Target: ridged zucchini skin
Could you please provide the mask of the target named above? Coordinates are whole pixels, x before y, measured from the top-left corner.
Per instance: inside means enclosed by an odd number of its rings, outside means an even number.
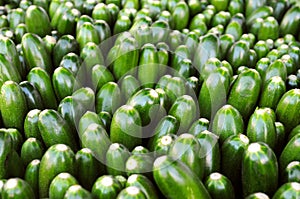
[[[56,144],[65,144],[72,148],[72,150],[76,151],[78,149],[78,145],[75,139],[74,132],[72,132],[70,127],[68,124],[57,111],[50,109],[44,109],[39,115],[38,127],[42,137],[43,141],[48,148]]]
[[[229,94],[228,99],[228,104],[232,105],[234,107],[240,112],[243,117],[244,121],[247,121],[251,114],[253,112],[258,100],[261,88],[262,82],[261,78],[259,74],[256,70],[252,69],[248,69],[243,72],[239,75],[237,79],[234,83]]]
[[[265,82],[263,87],[262,92],[260,95],[259,106],[262,107],[268,107],[273,109],[274,110],[275,110],[279,101],[282,96],[286,91],[286,87],[285,83],[282,79],[281,77],[277,76],[271,78]]]
[[[155,186],[152,181],[147,178],[146,176],[139,174],[134,174],[130,176],[129,176],[126,183],[126,187],[135,186],[137,187],[145,194],[146,198],[151,199],[157,199],[158,197],[157,191]]]
[[[0,107],[2,119],[5,128],[15,128],[22,132],[23,130],[23,123],[26,116],[28,110],[27,105],[26,98],[20,87],[16,82],[12,81],[9,80],[4,83],[1,88],[0,93]]]
[[[92,150],[88,148],[81,148],[75,155],[75,162],[76,170],[77,172],[75,176],[78,181],[82,186],[84,188],[90,191],[97,177],[105,173],[105,170],[103,164],[96,159],[94,155]]]
[[[39,92],[41,96],[43,102],[44,108],[49,108],[56,109],[57,107],[57,101],[55,93],[53,87],[50,75],[52,73],[48,73],[47,71],[40,67],[33,67],[35,68],[31,69],[27,75],[27,79],[30,83],[34,85],[35,87]]]
[[[51,182],[49,189],[49,198],[52,198],[63,199],[66,192],[72,185],[74,185],[78,184],[77,180],[70,174],[66,172],[62,172],[56,176],[55,177]]]
[[[72,185],[66,192],[63,198],[64,199],[79,199],[77,198],[91,199],[93,198],[90,192],[83,188],[82,186],[78,185]]]
[[[120,192],[116,198],[119,199],[146,199],[146,197],[143,191],[139,188],[135,186],[131,186],[127,187]]]
[[[203,172],[204,170],[203,179],[204,179],[212,173],[214,172],[218,172],[220,169],[220,163],[221,159],[219,145],[219,138],[213,133],[207,130],[205,130],[197,135],[196,137],[200,145],[200,147],[199,156],[204,167]]]
[[[176,134],[179,126],[179,124],[178,120],[174,117],[170,115],[167,115],[161,119],[155,128],[152,137],[149,139],[148,144],[150,151],[154,151],[155,143],[157,143],[157,140],[161,137],[168,134]]]
[[[32,161],[27,165],[24,176],[24,180],[30,185],[34,193],[36,198],[39,198],[39,176],[40,160],[38,159],[36,159]]]
[[[204,160],[203,162],[200,155],[199,155],[202,145],[201,145],[196,137],[190,134],[181,134],[173,143],[170,147],[168,151],[168,154],[171,158],[180,160],[184,163],[195,173],[198,178],[202,179],[204,175],[205,171],[205,167]]]
[[[46,71],[51,74],[53,70],[52,62],[50,54],[47,52],[46,48],[43,43],[42,39],[38,35],[31,33],[26,33],[22,38],[22,52],[23,50],[25,61],[26,59],[27,70],[29,70],[35,67],[40,67],[44,69]]]
[[[244,124],[242,116],[238,110],[231,105],[227,104],[222,107],[217,111],[212,123],[212,132],[219,136],[220,142],[221,143],[223,143],[226,139],[232,135],[237,135],[244,132]]]
[[[245,151],[243,156],[242,165],[242,179],[243,193],[244,197],[256,192],[263,192],[269,195],[273,195],[277,189],[278,183],[278,176],[279,176],[277,159],[274,153],[270,147],[266,144],[262,142],[256,142],[250,144]]]
[[[225,176],[217,172],[213,172],[215,173],[211,173],[207,178],[205,182],[205,185],[208,191],[213,198],[218,199],[234,199],[235,197],[234,189],[232,184],[230,180]]]
[[[274,121],[271,115],[264,109],[259,108],[254,111],[254,112],[250,117],[249,121],[248,122],[247,130],[246,134],[250,141],[251,142],[263,142],[267,144],[268,144],[271,149],[275,150],[276,146],[276,129]]]
[[[31,137],[33,138],[28,138],[28,139],[24,141],[22,146],[20,156],[23,161],[24,164],[27,165],[35,159],[41,159],[43,155],[44,151],[44,147],[40,141],[35,138]]]
[[[283,95],[278,103],[276,110],[276,114],[278,121],[280,121],[285,127],[288,133],[291,130],[300,123],[300,102],[299,104],[300,98],[300,89],[293,89],[288,91]]]
[[[39,35],[41,37],[43,37],[50,34],[51,31],[50,20],[48,15],[44,8],[41,7],[36,5],[32,5],[27,8],[25,18],[25,23],[29,32]],[[39,23],[36,23],[37,18],[39,21]]]
[[[300,183],[296,182],[290,182],[282,185],[276,192],[272,198],[273,199],[282,199],[295,198],[299,198],[300,196]]]
[[[298,133],[289,140],[289,141],[285,146],[279,158],[279,164],[281,173],[282,173],[289,163],[293,161],[300,161],[300,159],[298,155],[298,150],[299,152],[300,148],[298,144],[300,140],[300,134]]]
[[[27,81],[24,81],[19,84],[19,85],[25,96],[28,108],[28,111],[35,109],[43,109],[44,107],[43,102],[41,96],[39,92],[32,83],[31,83]]]
[[[49,189],[51,182],[59,173],[66,172],[70,173],[71,175],[75,175],[75,155],[71,148],[64,144],[55,144],[57,145],[52,145],[44,154],[42,158],[40,163],[39,176],[39,197],[41,198],[45,198],[49,197]]]
[[[300,180],[300,162],[298,161],[291,161],[284,170],[281,176],[282,177],[282,181],[283,183],[292,182],[298,182],[298,183],[300,182],[299,178]]]
[[[3,199],[18,198],[31,199],[35,199],[35,196],[33,191],[29,184],[24,180],[20,178],[9,178],[5,183],[2,189],[2,194],[1,194]]]
[[[130,155],[130,153],[128,149],[123,145],[118,143],[112,143],[109,148],[106,154],[106,169],[108,174],[116,176],[117,175],[126,175],[125,170],[126,162]]]
[[[167,156],[161,156],[154,161],[153,168],[153,173],[154,179],[158,187],[165,197],[172,199],[179,198],[184,198],[188,195],[190,198],[205,199],[210,199],[211,197],[199,178],[197,178],[193,172],[184,163],[179,160],[175,160]],[[181,181],[176,180],[181,178]]]
[[[119,193],[122,189],[122,185],[121,184],[114,176],[108,175],[103,175],[96,180],[92,188],[92,191],[91,191],[94,198],[99,199],[107,199],[116,198]]]
[[[110,136],[111,142],[123,144],[125,146],[130,150],[131,150],[136,146],[141,145],[142,141],[142,129],[141,127],[142,123],[141,118],[138,111],[133,107],[128,105],[124,105],[119,108],[116,111],[113,116],[110,129]]]

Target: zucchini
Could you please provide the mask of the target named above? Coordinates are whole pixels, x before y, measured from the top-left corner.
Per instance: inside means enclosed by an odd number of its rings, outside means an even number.
[[[244,132],[244,124],[242,116],[238,110],[232,106],[228,104],[222,107],[217,111],[212,124],[212,132],[219,136],[220,142],[221,143],[223,143],[226,139],[232,135],[237,135]]]
[[[34,193],[36,198],[39,198],[39,176],[40,160],[36,159],[32,161],[27,165],[24,176],[24,180],[29,184],[32,189]]]
[[[130,150],[131,150],[136,146],[141,145],[142,141],[142,131],[141,124],[142,126],[141,118],[138,111],[133,107],[128,105],[124,105],[119,108],[116,111],[113,116],[111,123],[110,132],[110,136],[111,142],[115,143],[119,143],[122,144]]]
[[[44,154],[42,158],[40,163],[39,176],[39,194],[40,198],[45,198],[49,197],[49,189],[51,182],[59,173],[66,172],[74,176],[75,174],[75,155],[71,148],[64,144],[55,144],[50,147]]]
[[[197,135],[196,138],[197,138],[200,145],[199,158],[200,156],[201,161],[204,165],[204,170],[203,168],[204,174],[203,173],[204,179],[210,174],[214,172],[218,172],[220,169],[220,162],[221,160],[219,146],[218,137],[214,134],[209,131],[205,130]]]
[[[43,102],[41,96],[39,92],[32,83],[31,83],[27,81],[24,81],[19,84],[19,85],[21,89],[25,96],[28,108],[29,111],[35,109],[43,109],[44,107]]]
[[[155,186],[154,185],[146,176],[139,174],[134,174],[129,176],[126,183],[126,187],[134,186],[137,187],[144,193],[145,197],[145,198],[152,199],[157,199],[158,197],[157,191]]]
[[[175,160],[170,157],[166,156],[161,156],[154,161],[153,168],[153,176],[156,184],[165,197],[172,199],[179,198],[185,198],[187,195],[191,198],[203,198],[209,199],[211,198],[207,190],[198,177],[196,177],[195,173],[190,170],[189,167],[179,160]],[[179,182],[178,179],[182,179]]]
[[[3,123],[6,128],[16,128],[20,131],[22,132],[23,130],[23,123],[26,116],[28,110],[25,96],[20,87],[16,82],[11,81],[7,81],[2,85],[0,93],[0,107],[2,119]]]
[[[234,187],[236,197],[241,197],[242,188],[241,183],[242,185],[241,176],[241,172],[243,156],[244,152],[247,148],[249,144],[249,140],[246,135],[239,133],[241,134],[233,135],[231,136],[226,139],[222,145],[221,150],[221,173],[230,179]],[[232,169],[236,169],[236,172],[232,172]]]
[[[24,180],[20,178],[9,178],[5,183],[2,189],[2,198],[8,199],[11,198],[19,198],[30,199],[34,199],[35,197],[34,193],[32,189],[28,183]]]
[[[204,175],[205,171],[204,165],[205,166],[206,166],[202,160],[202,156],[200,154],[200,149],[201,151],[203,145],[200,145],[203,143],[199,143],[196,137],[190,134],[182,134],[173,142],[168,151],[168,154],[171,158],[180,160],[181,161],[187,165],[190,169],[190,170],[194,172],[199,179],[202,179]]]
[[[244,121],[247,121],[256,106],[259,96],[261,88],[262,81],[260,76],[258,72],[256,70],[252,69],[248,69],[243,72],[239,75],[237,79],[234,83],[229,94],[228,100],[228,104],[232,105],[234,107],[240,112],[243,117]]]
[[[111,142],[106,131],[102,126],[98,124],[93,123],[89,125],[84,132],[81,138],[81,143],[82,147],[89,148],[93,153],[96,159],[102,163],[106,162],[105,161],[105,155],[108,149]]]
[[[213,172],[215,173],[211,173],[207,178],[205,182],[205,186],[210,194],[214,199],[233,199],[235,198],[234,189],[232,184],[230,180],[225,176],[217,172]]]
[[[36,67],[32,69],[31,69],[27,76],[27,80],[35,86],[39,92],[43,101],[44,107],[45,108],[49,108],[56,109],[57,107],[57,101],[49,73],[45,70],[40,67]]]
[[[298,198],[300,195],[300,183],[294,182],[289,182],[284,184],[277,190],[272,199],[294,198]]]
[[[107,199],[116,198],[119,193],[122,189],[122,186],[120,182],[114,177],[110,175],[103,175],[96,180],[92,188],[92,195],[97,199]]]
[[[300,90],[298,89],[293,89],[288,91],[283,95],[278,103],[276,110],[276,114],[278,121],[280,121],[285,127],[287,132],[289,132],[296,126],[300,123],[300,102],[299,104],[300,96]]]
[[[146,197],[143,191],[137,187],[135,186],[131,186],[127,187],[120,192],[116,198],[117,199],[146,199]]]
[[[274,122],[271,115],[264,109],[256,109],[252,115],[251,116],[248,122],[247,130],[246,134],[250,141],[251,142],[263,142],[267,144],[271,149],[275,150],[276,146],[276,130]]]
[[[52,73],[53,69],[51,57],[49,53],[48,53],[43,41],[38,35],[31,33],[26,33],[22,38],[21,45],[22,43],[22,50],[24,54],[24,57],[26,61],[27,69],[29,70],[35,67],[40,67],[46,71],[50,74]]]
[[[242,179],[243,193],[244,197],[256,192],[262,192],[268,195],[273,195],[277,189],[278,183],[278,166],[277,159],[274,153],[270,147],[266,144],[261,142],[256,142],[249,145],[245,151],[243,156],[242,165]]]
[[[38,35],[41,37],[43,37],[50,34],[51,31],[50,20],[48,15],[44,8],[41,7],[37,5],[32,5],[27,8],[25,18],[25,23],[27,27],[28,32],[30,32]],[[36,23],[37,18],[39,21],[39,23]]]
[[[72,150],[76,151],[78,147],[75,139],[74,132],[72,132],[69,125],[68,124],[57,111],[50,109],[45,109],[39,114],[38,127],[42,137],[43,141],[45,144],[47,148],[52,146],[56,144],[65,144],[69,146]]]
[[[126,162],[130,155],[130,153],[129,151],[124,145],[116,143],[112,143],[114,144],[111,144],[106,154],[106,169],[108,174],[116,176],[117,175],[124,175],[125,177],[125,170]]]
[[[49,189],[49,198],[52,198],[63,199],[66,192],[72,185],[75,185],[79,183],[77,181],[71,174],[64,172],[60,173],[51,181],[51,183]]]
[[[39,159],[39,161],[42,157],[44,152],[44,148],[41,142],[35,138],[28,138],[23,144],[21,150],[20,156],[23,161],[24,164],[27,165],[35,159]]]
[[[63,199],[74,199],[81,198],[88,199],[92,199],[92,196],[90,192],[85,189],[82,186],[78,185],[71,185],[73,186],[69,187],[64,196]]]
[[[283,174],[282,175],[282,180],[284,183],[293,182],[298,182],[299,184],[300,180],[299,181],[300,177],[300,162],[298,161],[293,161],[291,162],[290,162],[284,170]]]
[[[75,162],[76,170],[77,172],[75,176],[78,181],[83,187],[84,188],[90,191],[92,187],[97,178],[105,172],[104,166],[97,160],[92,150],[88,148],[81,148],[75,155]]]

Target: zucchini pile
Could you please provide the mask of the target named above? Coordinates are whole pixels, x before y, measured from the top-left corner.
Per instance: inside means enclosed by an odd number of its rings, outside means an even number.
[[[296,0],[84,0],[0,0],[0,199],[16,198],[29,199],[39,198],[62,199],[178,199],[269,199],[300,199],[300,2]]]

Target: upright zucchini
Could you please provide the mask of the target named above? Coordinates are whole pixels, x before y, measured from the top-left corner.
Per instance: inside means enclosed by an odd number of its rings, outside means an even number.
[[[209,199],[211,198],[208,192],[205,187],[202,183],[200,179],[196,177],[194,173],[184,163],[179,160],[175,160],[167,156],[161,156],[154,161],[153,168],[153,173],[154,179],[158,187],[165,197],[172,199],[179,198],[185,198],[187,195],[191,198],[202,198]],[[179,182],[178,179],[182,179]]]

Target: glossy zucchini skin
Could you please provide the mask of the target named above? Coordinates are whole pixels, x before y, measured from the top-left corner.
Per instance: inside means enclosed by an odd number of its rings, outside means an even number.
[[[51,182],[49,189],[49,198],[64,198],[64,196],[66,192],[72,185],[76,185],[78,183],[76,179],[71,175],[68,173],[65,172],[58,174]]]
[[[193,172],[184,163],[179,160],[175,160],[167,156],[161,156],[154,161],[153,168],[153,173],[154,179],[157,185],[160,190],[166,197],[171,198],[175,198],[188,196],[192,198],[211,198],[211,197],[199,178],[197,178]],[[180,181],[176,180],[179,178],[183,180]],[[170,174],[176,174],[176,176]]]
[[[235,197],[234,189],[232,184],[230,180],[225,176],[217,172],[213,173],[211,173],[207,178],[205,182],[205,185],[208,191],[212,197],[217,199],[219,198],[223,198],[234,199]]]
[[[246,196],[256,192],[263,192],[269,195],[273,195],[277,189],[279,172],[278,166],[277,159],[274,153],[270,147],[266,144],[262,142],[256,142],[250,144],[245,151],[243,156],[242,165],[242,177],[243,195]],[[258,183],[257,179],[260,179],[260,182]]]
[[[12,178],[8,180],[7,180],[2,189],[2,198],[25,198],[23,199],[35,198],[34,192],[33,191],[29,184],[24,180],[20,178]]]
[[[257,71],[253,69],[248,69],[250,70],[246,70],[239,75],[237,79],[234,83],[229,94],[228,100],[228,104],[232,105],[234,107],[240,112],[243,117],[244,121],[249,119],[251,113],[253,112],[259,97],[259,95],[261,88],[262,81],[260,76],[258,72]]]
[[[92,190],[91,192],[94,197],[100,199],[102,198],[107,199],[112,198],[116,198],[119,193],[122,189],[122,185],[121,184],[114,176],[108,175],[103,175],[96,180],[92,188]]]
[[[40,163],[39,176],[39,197],[42,198],[49,197],[49,189],[51,182],[55,177],[57,175],[62,172],[67,172],[71,174],[71,175],[75,175],[75,155],[71,148],[64,144],[55,144],[57,145],[52,145],[45,153],[42,158]]]

